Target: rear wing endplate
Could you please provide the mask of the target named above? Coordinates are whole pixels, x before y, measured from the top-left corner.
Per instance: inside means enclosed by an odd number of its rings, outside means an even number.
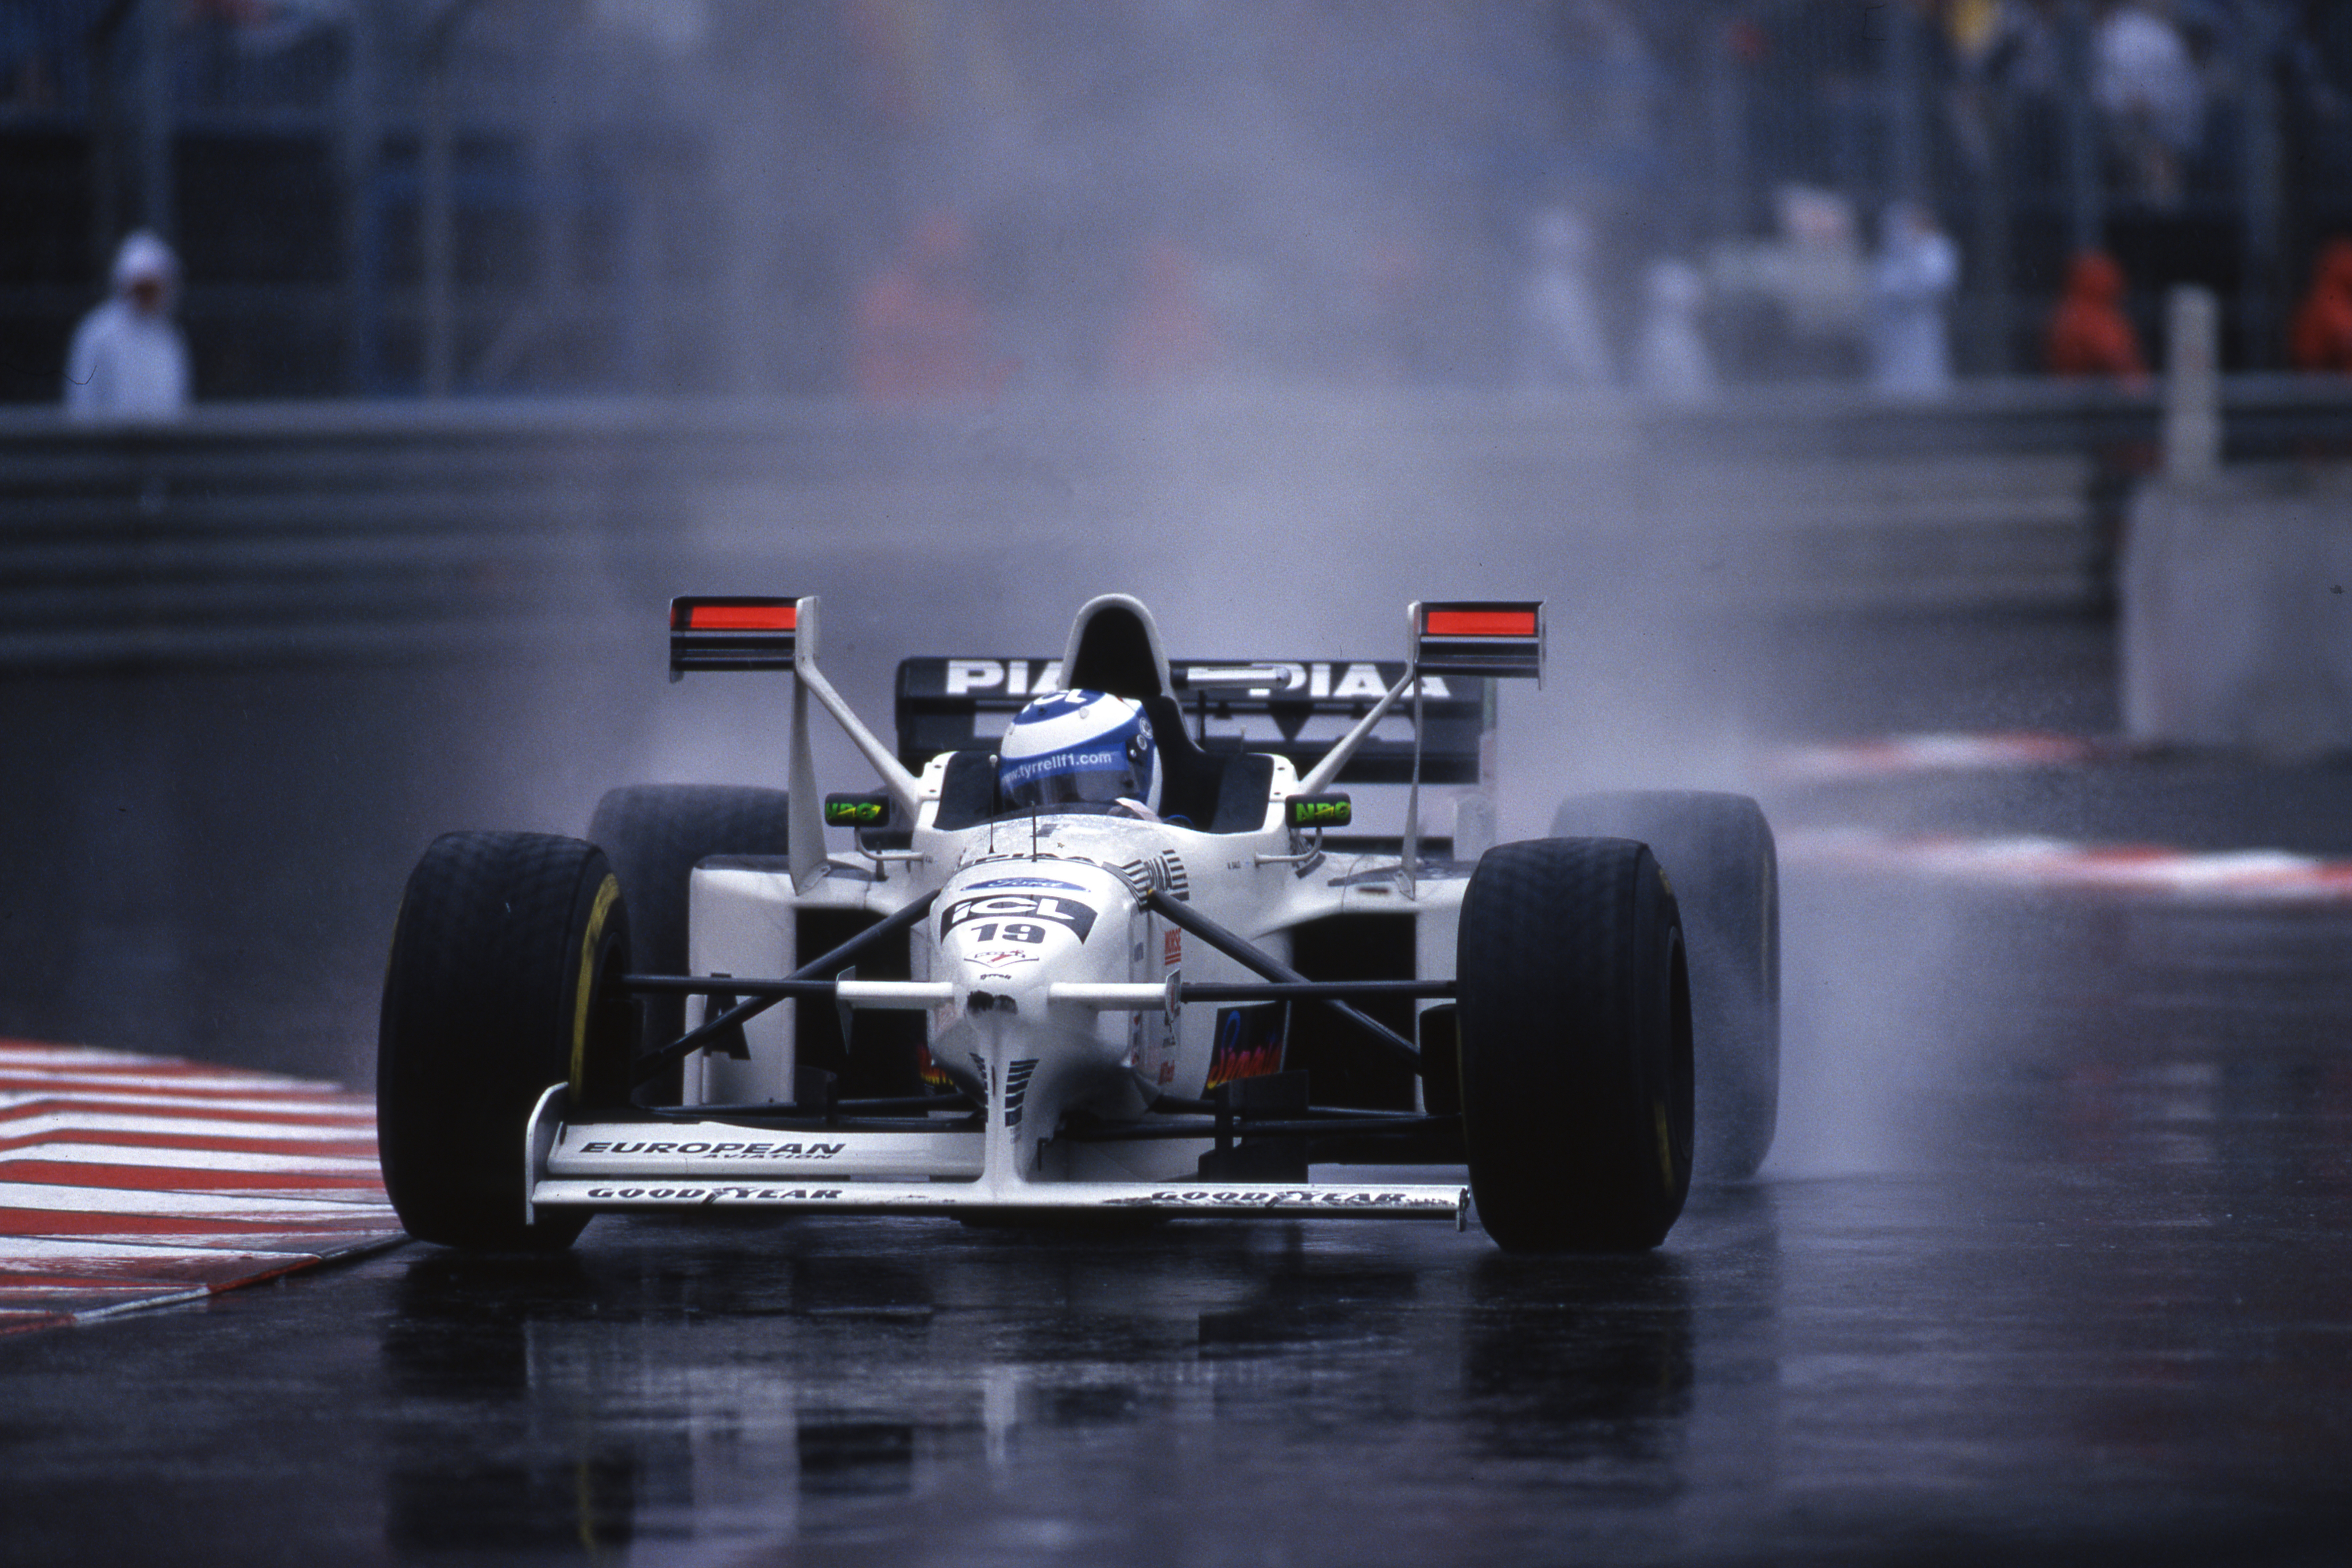
[[[793,670],[800,636],[799,600],[790,597],[757,596],[700,596],[673,598],[670,616],[669,673],[674,682],[691,671]]]
[[[1413,659],[1423,676],[1436,675],[1541,679],[1544,647],[1542,604],[1538,602],[1465,602],[1423,603],[1413,606]]]

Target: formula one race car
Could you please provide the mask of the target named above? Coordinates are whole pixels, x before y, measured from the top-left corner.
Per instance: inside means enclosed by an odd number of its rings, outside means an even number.
[[[469,1248],[562,1247],[594,1214],[730,1208],[954,1215],[979,1222],[1193,1214],[1469,1217],[1508,1250],[1651,1248],[1682,1210],[1694,1169],[1745,1177],[1769,1148],[1777,1089],[1779,960],[1773,838],[1754,802],[1734,795],[1655,794],[1571,798],[1549,837],[1491,847],[1494,681],[1541,675],[1540,604],[1416,604],[1402,663],[1173,663],[1142,604],[1109,595],[1081,609],[1061,658],[909,658],[898,669],[897,753],[860,721],[819,669],[817,598],[681,598],[672,605],[670,669],[791,672],[790,792],[700,785],[615,789],[582,839],[519,833],[451,833],[431,846],[405,888],[383,998],[378,1095],[383,1177],[403,1222],[419,1238]],[[878,792],[819,795],[808,725],[814,697],[880,775]],[[1356,837],[1347,783],[1406,790],[1402,834]],[[1451,837],[1421,831],[1423,786],[1460,786]],[[1454,1180],[1395,1180],[1416,1164]]]

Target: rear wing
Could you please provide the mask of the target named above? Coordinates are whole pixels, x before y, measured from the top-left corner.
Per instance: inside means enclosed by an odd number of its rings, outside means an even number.
[[[1088,671],[1149,672],[1149,684],[1175,701],[1196,743],[1211,752],[1267,752],[1288,759],[1299,773],[1299,795],[1312,796],[1339,782],[1409,785],[1400,876],[1410,897],[1417,856],[1420,788],[1424,784],[1487,786],[1493,769],[1496,679],[1542,677],[1545,641],[1541,602],[1417,602],[1408,608],[1408,661],[1228,662],[1165,660],[1147,609],[1122,595],[1091,600],[1073,630],[1068,657]],[[820,600],[815,596],[680,596],[669,607],[669,667],[674,680],[691,671],[789,670],[793,676],[789,774],[793,884],[802,891],[829,870],[807,714],[812,699],[824,708],[874,768],[899,812],[912,820],[925,797],[916,772],[941,752],[992,747],[1017,710],[1037,694],[1062,687],[1062,660],[1044,658],[915,658],[900,664],[897,695],[898,746],[895,755],[859,719],[818,668]]]
[[[1302,778],[1406,676],[1404,661],[1258,661],[1171,660],[1175,697],[1193,740],[1207,752],[1268,752],[1289,759]],[[1049,658],[910,658],[898,666],[896,705],[898,757],[914,771],[942,752],[994,748],[1013,714],[1034,697],[1061,686],[1061,661]],[[1495,727],[1494,682],[1476,674],[1424,673],[1418,683],[1423,727],[1420,781],[1433,784],[1478,784],[1485,736]],[[1406,784],[1412,781],[1413,733],[1410,712],[1394,710],[1347,761],[1336,784]]]

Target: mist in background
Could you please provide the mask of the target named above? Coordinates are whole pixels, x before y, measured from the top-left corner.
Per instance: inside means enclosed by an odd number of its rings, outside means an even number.
[[[634,782],[781,780],[788,685],[751,675],[664,682],[663,608],[681,592],[823,595],[827,671],[885,734],[896,662],[910,655],[1051,655],[1092,594],[1139,595],[1179,658],[1395,658],[1415,598],[1544,598],[1551,634],[1547,682],[1503,692],[1502,834],[1540,834],[1567,792],[1631,785],[1757,789],[1759,751],[1778,736],[1865,721],[1909,675],[1870,659],[1938,636],[1822,633],[1819,562],[1783,523],[1816,521],[1822,475],[1843,473],[1838,423],[1645,392],[1630,372],[1643,274],[1737,228],[1706,105],[1724,38],[1714,9],[1518,5],[730,3],[709,0],[280,7],[289,31],[269,47],[225,34],[185,97],[268,89],[343,119],[364,193],[331,234],[258,179],[239,195],[280,216],[299,289],[348,287],[360,303],[335,353],[308,363],[315,387],[440,394],[414,416],[358,409],[361,434],[434,473],[432,507],[483,509],[466,542],[402,590],[478,616],[274,654],[267,642],[183,669],[121,660],[11,680],[21,746],[5,769],[19,864],[5,916],[15,954],[0,1028],[367,1080],[382,959],[405,870],[436,832],[468,826],[580,832],[603,789]],[[1841,1093],[1887,1058],[1843,1051],[1946,982],[1922,933],[1895,929],[1829,964],[1793,930],[1788,982],[1815,1037],[1792,1041],[1791,1100]],[[255,384],[280,348],[204,280],[268,227],[205,209],[184,182],[171,225],[188,255],[198,389]],[[122,460],[186,467],[127,487],[144,538],[186,516],[232,530],[270,458],[233,481],[161,438]],[[1551,246],[1569,247],[1599,358],[1547,351],[1529,291]],[[199,413],[184,440],[298,426],[285,405]],[[864,787],[864,763],[824,725],[818,757],[828,787]],[[362,488],[352,455],[280,485],[300,496]],[[394,84],[439,86],[446,120],[405,110]],[[415,195],[439,179],[457,193],[446,233]],[[625,414],[583,412],[583,396],[617,393]],[[1822,1120],[1792,1103],[1792,1142]]]
[[[625,216],[615,233],[585,220],[457,233],[486,280],[451,327],[457,384],[552,374],[567,288],[575,321],[604,287],[616,310],[603,343],[630,384],[685,392],[842,398],[859,410],[819,476],[788,459],[718,485],[680,464],[675,550],[615,591],[641,616],[670,591],[824,592],[837,678],[883,723],[888,668],[908,653],[1053,649],[1086,595],[1118,588],[1150,602],[1182,655],[1394,657],[1405,603],[1422,597],[1543,595],[1552,603],[1557,678],[1544,695],[1507,693],[1506,824],[1538,832],[1560,787],[1670,777],[1733,783],[1741,752],[1724,665],[1755,659],[1727,627],[1722,555],[1652,497],[1644,464],[1682,462],[1673,437],[1645,443],[1627,399],[1641,271],[1662,255],[1695,255],[1715,192],[1702,104],[1722,20],[1702,5],[1644,14],[1600,0],[1549,5],[846,4],[780,8],[709,0],[605,0],[585,8],[486,4],[445,11],[409,49],[445,67],[460,122],[512,132],[526,165],[572,166]],[[1579,233],[1573,267],[1595,306],[1600,374],[1546,366],[1544,321],[1528,306],[1547,220]],[[638,763],[648,776],[741,773],[742,725],[697,739],[672,706]],[[920,479],[887,480],[855,456],[888,444],[897,419],[939,457]],[[1524,429],[1445,397],[1501,393],[1546,406]],[[688,581],[683,561],[725,562],[730,582]],[[384,58],[403,58],[397,11],[385,15]],[[494,139],[456,161],[489,176]]]

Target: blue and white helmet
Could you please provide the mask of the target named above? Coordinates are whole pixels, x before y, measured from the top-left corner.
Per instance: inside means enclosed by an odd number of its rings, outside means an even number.
[[[1030,702],[1013,719],[999,751],[999,784],[1004,798],[1014,806],[1035,807],[1076,802],[1108,803],[1124,798],[1140,803],[1158,813],[1162,783],[1151,726],[1139,703],[1118,696],[1080,689],[1049,693]]]

